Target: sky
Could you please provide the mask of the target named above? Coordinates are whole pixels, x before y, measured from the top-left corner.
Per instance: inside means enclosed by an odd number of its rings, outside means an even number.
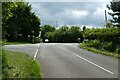
[[[85,26],[89,28],[100,27],[106,27],[104,26],[105,20],[105,11],[106,9],[108,13],[108,9],[106,7],[107,4],[110,4],[110,1],[103,0],[101,1],[99,0],[99,2],[95,1],[89,2],[91,1],[77,1],[77,0],[74,2],[69,1],[63,2],[58,2],[54,0],[46,1],[39,1],[33,0],[35,1],[29,1],[29,3],[32,7],[32,11],[36,13],[36,14],[41,20],[41,25],[49,24],[56,27],[56,28],[66,25],[70,26],[75,25],[73,26],[78,26],[82,27]],[[108,19],[112,19],[110,18],[112,17],[107,14]]]

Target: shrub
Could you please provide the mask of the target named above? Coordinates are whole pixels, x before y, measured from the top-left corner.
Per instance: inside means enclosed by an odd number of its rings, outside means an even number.
[[[86,42],[86,46],[91,47],[95,47],[93,48],[100,49],[101,47],[101,42],[98,40],[93,40],[89,41],[87,44]]]
[[[116,53],[120,53],[120,46],[117,46],[115,53],[116,51]]]
[[[103,49],[108,50],[106,51],[114,52],[115,50],[115,45],[111,42],[107,43],[106,41],[104,44],[103,42]]]
[[[101,42],[98,40],[93,40],[93,47],[97,48],[98,49],[102,48],[101,47]]]
[[[88,47],[92,47],[97,49],[104,50],[111,52],[115,52],[120,53],[120,46],[118,46],[115,44],[114,44],[111,42],[107,43],[109,42],[101,42],[98,40],[91,40],[87,43],[83,42],[86,43],[84,45]],[[116,48],[116,46],[117,46],[117,47]]]
[[[120,36],[120,28],[102,28],[100,29],[93,29],[85,30],[83,34],[84,40],[86,38],[90,40],[95,40],[96,39],[102,42],[111,42],[111,41],[117,44],[119,44],[120,42],[119,36],[120,38],[119,34]]]
[[[95,29],[88,29],[84,30],[83,34],[83,38],[85,39],[89,39],[90,40],[89,44],[86,45],[89,47],[93,47],[97,49],[106,50],[107,51],[120,53],[120,38],[119,40],[120,36],[119,37],[120,33],[120,28],[116,28],[114,27],[112,28],[103,28],[99,29],[101,28]]]
[[[42,42],[41,39],[42,38],[36,37],[34,43],[38,43]]]

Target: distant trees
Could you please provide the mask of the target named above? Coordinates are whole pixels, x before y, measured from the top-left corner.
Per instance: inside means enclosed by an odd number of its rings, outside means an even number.
[[[82,39],[82,33],[80,27],[76,26],[70,26],[72,27],[65,26],[63,26],[58,29],[57,30],[53,29],[53,27],[50,28],[52,29],[47,30],[46,28],[46,33],[43,35],[43,34],[41,35],[44,36],[43,39],[47,38],[47,40],[48,38],[50,42],[77,42],[77,39],[80,38]],[[43,32],[44,34],[45,30],[45,25],[43,28],[42,34]]]
[[[36,37],[40,34],[39,33],[40,28],[39,30],[40,26],[39,28],[40,23],[40,19],[38,17],[35,13],[31,11],[32,8],[31,7],[28,3],[20,2],[3,2],[2,5],[2,13],[3,17],[2,18],[2,22],[3,38],[6,38],[8,42],[9,41],[19,41],[28,42],[28,39],[28,38],[32,38],[30,39],[29,39],[30,41],[33,37],[33,36]]]
[[[112,0],[110,3],[110,5],[107,5],[108,9],[113,11],[113,13],[109,13],[113,18],[112,23],[113,21],[114,25],[120,27],[120,1],[118,0]]]
[[[43,40],[43,41],[48,37],[48,33],[55,31],[55,27],[52,26],[48,24],[45,24],[45,25],[41,27],[41,37]],[[50,34],[49,33],[49,35],[50,35]]]

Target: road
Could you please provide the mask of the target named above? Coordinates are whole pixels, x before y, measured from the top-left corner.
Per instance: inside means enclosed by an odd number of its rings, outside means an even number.
[[[3,47],[5,49],[14,51],[18,51],[23,52],[29,55],[40,63],[41,67],[42,73],[43,78],[118,78],[118,59],[117,59],[110,57],[99,54],[98,54],[84,50],[80,48],[79,49],[79,44],[75,43],[40,43],[38,44],[30,44],[12,45],[7,45]]]

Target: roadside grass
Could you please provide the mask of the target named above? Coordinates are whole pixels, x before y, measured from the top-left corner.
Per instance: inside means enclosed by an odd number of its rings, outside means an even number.
[[[81,43],[79,47],[87,50],[93,52],[107,56],[109,56],[120,59],[120,54],[112,52],[110,52],[103,50],[99,50],[92,47],[87,47],[85,43],[82,43],[82,45]]]
[[[2,51],[0,49],[0,80],[2,79]]]
[[[19,52],[16,52],[4,50],[2,52],[2,75],[3,79],[4,79],[8,78],[6,79],[14,78],[12,79],[17,78],[22,78],[20,79],[24,78],[23,79],[25,78],[33,80],[35,79],[36,80],[36,79],[39,80],[41,79],[41,76],[40,65],[34,60],[27,55]]]

